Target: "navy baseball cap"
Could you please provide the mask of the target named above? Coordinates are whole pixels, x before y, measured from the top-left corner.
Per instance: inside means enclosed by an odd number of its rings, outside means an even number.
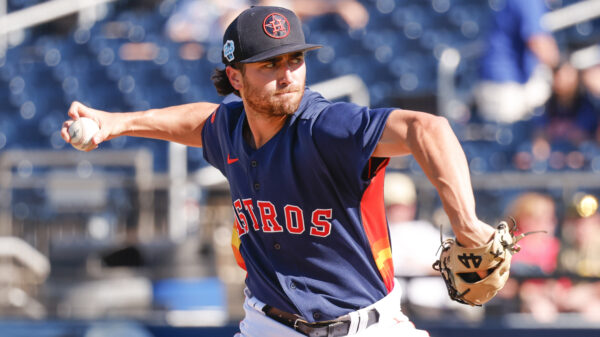
[[[305,51],[322,47],[321,45],[311,44],[306,43],[300,20],[293,11],[281,7],[265,6],[254,6],[244,11],[229,25],[224,34],[223,41],[223,51],[222,60],[225,65],[230,65],[235,62],[249,63],[267,60],[276,56],[299,51]]]

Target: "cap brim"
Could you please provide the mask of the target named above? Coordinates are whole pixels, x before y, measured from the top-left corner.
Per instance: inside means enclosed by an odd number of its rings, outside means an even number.
[[[240,61],[238,62],[244,63],[248,63],[264,61],[280,55],[288,54],[289,53],[305,51],[317,49],[322,47],[322,45],[312,44],[290,44],[288,45],[278,46],[258,54],[246,59]]]

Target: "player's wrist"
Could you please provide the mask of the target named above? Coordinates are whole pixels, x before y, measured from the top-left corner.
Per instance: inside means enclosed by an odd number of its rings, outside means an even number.
[[[461,246],[471,248],[479,247],[483,246],[487,244],[492,240],[494,233],[494,229],[490,226],[480,220],[476,220],[469,225],[458,229],[453,227],[457,242],[459,242]]]
[[[111,113],[107,118],[110,122],[110,135],[112,138],[122,136],[139,136],[139,133],[145,131],[149,131],[147,124],[151,124],[154,117],[154,113],[152,109],[147,111],[120,113]]]

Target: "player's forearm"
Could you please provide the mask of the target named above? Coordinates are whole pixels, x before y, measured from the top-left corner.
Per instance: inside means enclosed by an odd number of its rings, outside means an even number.
[[[409,123],[407,129],[407,143],[411,153],[420,165],[428,178],[436,188],[440,196],[445,211],[449,218],[458,241],[468,246],[480,246],[490,238],[490,228],[483,228],[484,224],[477,219],[474,197],[466,157],[459,142],[446,119],[424,114]]]
[[[459,228],[466,227],[476,219],[475,210],[475,205],[466,158],[453,132],[445,119],[438,117],[431,117],[413,121],[408,127],[408,144],[411,152],[439,193],[447,213],[453,225]]]
[[[119,136],[130,136],[160,139],[179,143],[191,146],[201,146],[201,130],[208,116],[217,108],[216,104],[201,102],[169,107],[160,109],[153,109],[145,111],[115,114],[113,119],[120,125],[115,125],[115,134],[110,137],[112,138]]]

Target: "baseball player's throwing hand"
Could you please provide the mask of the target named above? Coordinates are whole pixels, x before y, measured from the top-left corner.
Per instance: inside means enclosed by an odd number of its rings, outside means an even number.
[[[98,125],[100,129],[93,137],[92,140],[93,147],[88,150],[88,152],[98,147],[101,142],[111,139],[111,135],[116,134],[115,129],[118,124],[113,122],[108,113],[103,111],[90,108],[79,102],[73,102],[68,111],[68,115],[70,119],[64,122],[61,129],[61,137],[68,143],[70,143],[71,139],[68,129],[74,121],[82,117],[86,117],[95,121]]]

